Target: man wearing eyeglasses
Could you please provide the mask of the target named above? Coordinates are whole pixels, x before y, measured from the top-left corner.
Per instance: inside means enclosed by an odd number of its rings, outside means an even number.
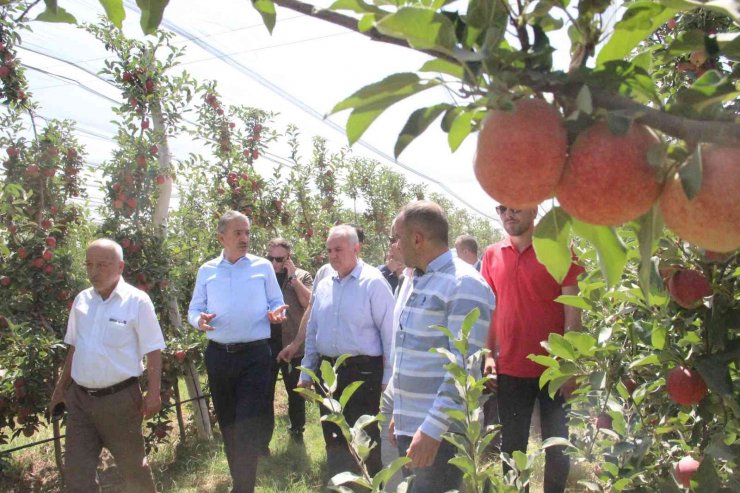
[[[273,357],[269,348],[270,324],[285,322],[285,304],[272,266],[263,258],[248,254],[251,226],[248,217],[236,211],[228,211],[219,219],[217,237],[223,248],[221,255],[202,265],[198,272],[188,314],[189,323],[205,333],[209,341],[204,358],[214,407],[223,438],[225,451],[233,483],[232,493],[254,493],[257,465],[260,453],[267,447],[270,429],[268,425],[272,403],[270,394]]]
[[[288,395],[288,414],[290,422],[290,437],[297,442],[302,443],[305,424],[305,400],[298,394],[293,391],[296,387],[300,373],[299,368],[303,354],[303,343],[299,345],[296,353],[290,361],[278,361],[276,358],[283,348],[295,339],[304,313],[309,302],[313,280],[312,276],[306,271],[296,267],[291,256],[292,246],[288,241],[282,238],[273,238],[268,244],[268,251],[267,260],[271,262],[283,295],[284,300],[288,307],[286,311],[286,320],[281,324],[271,324],[270,346],[273,354],[272,393],[273,401],[278,372],[282,374],[284,386]],[[270,426],[274,429],[274,407]]]
[[[509,238],[488,247],[483,257],[481,273],[495,292],[497,303],[489,332],[488,348],[494,356],[486,359],[485,372],[497,378],[489,382],[491,388],[498,388],[498,408],[502,429],[502,451],[510,455],[516,450],[526,451],[531,417],[535,401],[539,401],[542,439],[553,437],[568,437],[566,399],[570,389],[563,388],[551,399],[547,388],[540,389],[539,378],[545,368],[527,358],[531,354],[547,354],[540,344],[553,332],[561,334],[569,330],[581,330],[580,310],[554,301],[559,295],[574,295],[578,293],[577,278],[585,269],[573,262],[564,280],[558,283],[537,259],[532,244],[534,225],[537,209],[513,209],[503,205],[496,208]],[[569,470],[569,459],[561,446],[547,447],[544,480],[544,493],[559,493],[564,491]]]

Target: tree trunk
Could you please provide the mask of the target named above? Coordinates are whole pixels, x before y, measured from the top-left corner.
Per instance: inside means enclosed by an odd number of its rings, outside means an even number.
[[[197,371],[192,362],[188,362],[184,375],[189,396],[191,400],[198,437],[202,439],[212,439],[212,433],[207,405],[201,388]],[[159,195],[153,216],[153,221],[159,235],[163,238],[167,235],[167,222],[173,184],[172,177],[169,172],[164,175],[164,182],[158,187]],[[170,153],[161,110],[155,106],[152,110],[153,130],[163,133],[158,155],[158,159],[160,170],[170,170]],[[171,295],[167,303],[170,320],[177,330],[181,332],[183,328],[182,319],[176,299]]]

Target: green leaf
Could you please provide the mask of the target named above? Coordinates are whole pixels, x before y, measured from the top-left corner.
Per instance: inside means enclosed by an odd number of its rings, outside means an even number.
[[[321,376],[325,387],[332,393],[336,390],[337,386],[337,376],[335,371],[331,364],[325,360],[321,362],[320,369]]]
[[[373,485],[373,491],[380,491],[380,485],[388,482],[396,473],[400,471],[403,466],[411,462],[411,458],[405,457],[398,457],[376,474],[373,478],[372,487]]]
[[[122,23],[125,18],[125,11],[122,0],[99,0],[105,11],[107,17],[116,27],[120,28],[122,27]]]
[[[665,347],[667,336],[667,328],[662,325],[655,325],[651,333],[651,344],[655,349],[660,350],[666,349]]]
[[[402,7],[398,11],[383,18],[376,23],[376,27],[380,33],[406,40],[414,49],[436,49],[448,53],[452,52],[457,40],[453,24],[448,17],[429,9],[414,7]]]
[[[591,302],[587,299],[581,296],[575,295],[560,295],[554,300],[557,302],[566,305],[575,307],[584,310],[588,311],[593,310],[593,306]]]
[[[56,23],[65,23],[76,24],[76,18],[61,7],[56,6],[56,1],[46,1],[47,9],[37,16],[36,20],[45,22]],[[53,7],[49,6],[53,4]]]
[[[550,437],[542,442],[541,448],[544,449],[555,446],[561,446],[569,448],[575,448],[573,444],[567,439],[562,437]]]
[[[599,52],[596,59],[597,66],[601,66],[605,63],[612,60],[618,60],[626,58],[632,50],[658,28],[675,15],[679,11],[648,0],[643,0],[628,4],[622,19],[614,27],[614,32]]]
[[[419,70],[421,72],[432,72],[450,75],[459,79],[462,79],[464,75],[464,68],[460,65],[444,59],[436,58],[424,63]]]
[[[336,0],[329,8],[329,10],[337,11],[342,10],[346,10],[361,14],[368,13],[375,13],[383,15],[387,12],[375,6],[367,3],[362,0]]]
[[[637,222],[640,259],[640,263],[638,271],[638,279],[643,296],[649,304],[653,304],[653,300],[654,296],[650,296],[655,290],[662,291],[662,281],[658,275],[656,276],[657,264],[656,266],[657,259],[653,260],[653,253],[660,236],[663,229],[663,223],[657,203],[649,212],[639,218]]]
[[[563,359],[569,361],[573,361],[577,359],[577,356],[572,345],[562,335],[555,333],[550,333],[547,343],[547,346],[550,353]]]
[[[570,268],[572,261],[572,254],[570,246],[571,217],[559,207],[553,207],[539,222],[534,230],[533,245],[538,261],[543,264],[552,277],[559,283],[564,280]]]
[[[595,338],[588,333],[575,331],[569,331],[564,334],[564,338],[582,355],[590,355],[596,347],[597,342]]]
[[[536,363],[546,367],[555,367],[559,366],[559,362],[555,359],[551,357],[543,355],[529,354],[527,358]]]
[[[355,392],[364,382],[362,381],[354,381],[345,387],[340,397],[339,402],[343,409],[345,408],[347,403],[351,397]]]
[[[611,227],[592,225],[573,219],[572,223],[574,232],[580,236],[588,240],[593,244],[597,251],[600,267],[608,286],[613,286],[619,283],[627,261],[627,249],[615,229]]]
[[[684,164],[679,169],[679,176],[683,190],[689,200],[691,200],[700,192],[702,181],[702,167],[703,169],[701,147],[699,144],[695,149]]]
[[[705,50],[705,33],[701,30],[693,29],[678,34],[675,39],[670,45],[668,49],[668,54],[675,57],[683,55],[692,51],[701,50]]]
[[[658,364],[661,362],[658,355],[653,353],[631,363],[629,366],[630,369],[642,366]]]
[[[152,34],[156,31],[163,17],[163,13],[165,8],[169,2],[169,0],[136,0],[137,5],[141,11],[141,15],[140,24],[143,31],[147,35]]]
[[[450,104],[442,103],[429,107],[418,109],[411,114],[398,137],[397,141],[394,148],[394,157],[398,157],[405,148],[417,137],[426,130],[433,121],[443,112],[452,107]]]
[[[375,14],[367,14],[362,16],[358,22],[358,28],[359,32],[364,33],[374,28],[375,24],[376,18]]]
[[[255,8],[262,18],[264,24],[268,30],[269,33],[272,33],[276,22],[276,13],[275,6],[272,0],[252,0],[253,7]]]
[[[472,129],[472,122],[475,115],[475,111],[462,111],[453,121],[448,134],[448,142],[450,149],[455,152],[465,139],[470,133]]]

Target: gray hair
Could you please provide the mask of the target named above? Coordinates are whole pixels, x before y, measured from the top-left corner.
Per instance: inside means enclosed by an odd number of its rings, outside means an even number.
[[[347,224],[342,224],[332,227],[329,231],[329,233],[327,238],[333,236],[341,236],[347,238],[351,247],[359,244],[358,234],[356,229],[352,226]]]
[[[115,254],[118,261],[124,261],[123,250],[120,244],[113,240],[109,238],[101,238],[91,241],[87,246],[88,249],[93,246],[101,246],[107,248],[112,248]]]
[[[240,212],[234,210],[230,210],[225,213],[220,217],[217,228],[218,233],[223,234],[227,230],[228,223],[240,217],[246,219],[248,226],[251,227],[251,223],[248,217]]]

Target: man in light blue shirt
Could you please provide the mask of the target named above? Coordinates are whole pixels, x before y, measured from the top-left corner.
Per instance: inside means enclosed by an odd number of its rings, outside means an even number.
[[[389,426],[389,439],[397,444],[399,452],[412,460],[409,466],[415,475],[409,493],[432,493],[458,489],[462,474],[458,468],[448,463],[455,454],[455,447],[441,438],[452,426],[451,420],[445,411],[452,409],[463,410],[462,402],[451,375],[443,367],[448,361],[445,356],[428,351],[432,348],[443,347],[456,355],[460,364],[467,355],[461,355],[445,334],[431,326],[440,325],[447,327],[456,338],[459,334],[464,317],[475,308],[480,309],[480,317],[472,329],[469,340],[471,354],[484,346],[494,304],[494,296],[488,284],[470,264],[453,256],[448,247],[448,221],[444,211],[436,202],[418,201],[406,205],[399,213],[392,226],[393,243],[398,245],[407,266],[414,268],[413,290],[401,313],[396,331],[392,386],[393,406],[393,418]]]
[[[199,269],[188,314],[190,324],[206,333],[209,343],[205,353],[205,362],[215,411],[223,436],[225,450],[233,482],[232,493],[250,493],[254,492],[258,456],[268,445],[271,398],[271,377],[273,360],[268,343],[270,335],[270,323],[282,323],[285,319],[282,293],[271,264],[265,259],[247,253],[250,239],[250,223],[246,215],[230,210],[219,219],[217,238],[224,248],[220,256],[203,264]]]
[[[366,264],[356,256],[360,249],[356,230],[347,224],[331,228],[327,241],[327,250],[330,263],[336,274],[321,280],[314,288],[314,301],[306,332],[305,355],[301,365],[315,372],[323,360],[333,363],[339,355],[352,354],[338,370],[338,384],[335,395],[339,397],[346,386],[355,381],[364,382],[342,411],[350,427],[361,415],[378,415],[381,392],[389,380],[391,367],[390,360],[394,299],[388,284],[382,274],[375,268]],[[327,467],[330,478],[341,472],[358,470],[338,427],[330,422],[322,422],[327,454]],[[364,428],[376,445],[367,460],[369,473],[374,474],[381,469],[379,429],[377,425]],[[310,376],[303,373],[298,386],[306,388],[311,386]],[[322,407],[322,414],[328,413]]]

